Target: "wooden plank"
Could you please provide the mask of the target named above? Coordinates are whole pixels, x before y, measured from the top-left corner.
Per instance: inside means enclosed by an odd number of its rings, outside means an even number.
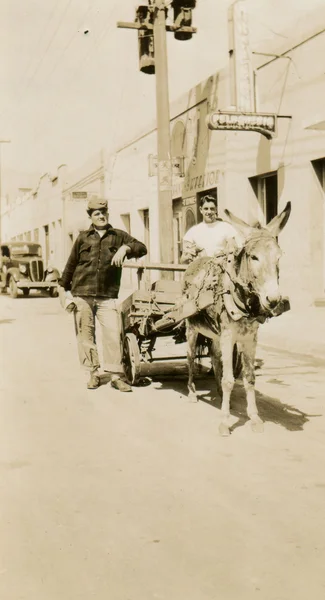
[[[161,263],[152,263],[140,264],[134,263],[130,261],[123,264],[123,268],[139,269],[144,270],[171,271],[179,272],[184,271],[188,268],[188,265],[175,264]]]

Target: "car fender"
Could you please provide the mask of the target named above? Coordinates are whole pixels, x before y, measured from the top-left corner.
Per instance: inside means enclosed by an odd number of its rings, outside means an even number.
[[[58,280],[60,276],[60,271],[59,273],[58,269],[52,268],[54,269],[50,272],[46,271],[45,274],[45,278],[44,280],[49,282],[58,281]]]
[[[12,267],[6,270],[6,277],[7,283],[8,283],[11,276],[13,277],[16,282],[19,282],[20,278],[20,274],[21,276],[19,269],[15,267]]]

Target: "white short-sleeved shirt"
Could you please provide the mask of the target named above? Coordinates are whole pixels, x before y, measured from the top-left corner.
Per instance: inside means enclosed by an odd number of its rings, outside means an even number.
[[[207,256],[213,256],[220,252],[224,251],[229,240],[234,240],[237,246],[241,247],[243,242],[241,237],[235,228],[230,224],[219,219],[212,223],[206,223],[202,222],[190,228],[186,233],[183,239],[184,242],[194,243],[199,251],[203,251],[204,250]]]

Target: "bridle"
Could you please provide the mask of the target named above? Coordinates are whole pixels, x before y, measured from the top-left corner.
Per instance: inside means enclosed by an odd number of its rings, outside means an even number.
[[[230,273],[226,266],[220,265],[223,272],[224,283],[228,289],[228,294],[230,293],[238,316],[255,318],[263,322],[268,318],[273,316],[272,310],[265,309],[261,304],[259,294],[254,285],[255,276],[250,271],[248,261],[250,254],[248,248],[251,243],[255,244],[261,241],[269,239],[275,241],[275,239],[267,232],[263,231],[263,235],[259,232],[253,233],[246,241],[242,249],[239,250],[238,254],[234,256],[234,274]],[[224,299],[224,303],[226,307],[230,300]]]

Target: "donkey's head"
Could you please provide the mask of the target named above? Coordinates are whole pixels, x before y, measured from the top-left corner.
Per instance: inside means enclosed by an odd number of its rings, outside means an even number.
[[[238,257],[238,277],[256,299],[259,303],[262,309],[267,312],[274,310],[281,299],[279,287],[279,261],[282,253],[276,239],[280,232],[286,224],[289,218],[291,210],[291,205],[289,201],[284,210],[263,228],[261,225],[251,226],[233,215],[227,209],[225,212],[230,222],[245,238],[245,243]]]

